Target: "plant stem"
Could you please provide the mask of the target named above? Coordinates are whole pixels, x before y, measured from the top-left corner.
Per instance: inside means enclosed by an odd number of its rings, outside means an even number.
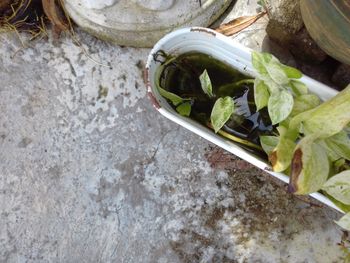
[[[245,79],[238,81],[233,84],[239,86],[241,85],[244,84],[253,84],[255,80],[253,79]]]
[[[258,150],[263,151],[262,147],[261,147],[258,145],[246,140],[240,138],[226,132],[222,130],[219,130],[217,133],[222,136],[230,140],[244,145]],[[212,129],[213,129],[212,125],[209,123],[208,122],[207,126]]]

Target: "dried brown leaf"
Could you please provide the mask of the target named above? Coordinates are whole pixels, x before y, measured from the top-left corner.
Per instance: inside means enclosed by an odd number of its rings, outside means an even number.
[[[216,31],[223,34],[227,36],[230,36],[241,31],[254,23],[260,18],[266,14],[266,12],[261,12],[257,14],[252,16],[244,16],[234,19],[227,23],[223,24],[216,29]]]
[[[65,31],[69,29],[69,26],[66,18],[61,6],[61,1],[53,0],[42,0],[42,3],[43,9],[46,15],[53,25],[54,27],[54,31],[59,35],[60,32]]]

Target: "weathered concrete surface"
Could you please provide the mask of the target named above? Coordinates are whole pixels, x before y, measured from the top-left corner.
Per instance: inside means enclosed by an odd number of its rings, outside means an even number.
[[[69,38],[63,38],[57,46],[41,41],[23,50],[15,35],[0,35],[0,242],[0,262],[294,262],[339,262],[343,255],[337,243],[341,240],[342,231],[332,222],[339,216],[327,208],[312,207],[286,194],[284,187],[271,181],[271,177],[217,148],[195,135],[165,119],[153,109],[146,96],[140,69],[141,61],[145,60],[149,50],[116,47],[97,40],[83,33],[77,33],[93,58],[107,65],[102,67],[86,57],[81,48],[73,44]]]

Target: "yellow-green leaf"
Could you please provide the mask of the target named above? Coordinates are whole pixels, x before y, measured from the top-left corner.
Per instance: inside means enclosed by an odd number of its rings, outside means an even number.
[[[204,93],[208,95],[209,97],[213,97],[212,86],[212,84],[209,76],[207,70],[204,70],[202,74],[199,76],[200,84],[201,82],[201,87]]]
[[[285,90],[281,90],[280,92],[272,93],[269,98],[268,105],[268,111],[273,125],[279,123],[287,118],[290,114],[293,108],[293,97],[289,92]]]
[[[257,111],[267,106],[270,94],[269,93],[268,88],[264,81],[259,79],[260,78],[256,78],[254,82],[254,96],[255,104],[257,108]]]
[[[347,205],[350,205],[350,171],[348,170],[347,170],[333,176],[323,185],[322,190],[326,191],[327,193],[339,201]]]
[[[339,225],[341,227],[348,231],[350,231],[350,213],[348,213],[342,217],[339,221],[335,221],[335,223]]]
[[[228,96],[225,96],[227,97],[217,99],[213,107],[211,114],[211,123],[215,131],[215,133],[217,133],[229,119],[234,111],[234,102],[232,98]]]
[[[176,106],[183,102],[184,100],[179,96],[164,89],[160,87],[158,87],[158,88],[160,95],[167,99],[171,101],[174,106]]]
[[[306,95],[301,95],[295,98],[294,99],[294,103],[293,108],[291,114],[292,117],[297,115],[305,111],[310,110],[316,107],[320,104],[320,100],[319,97],[313,94],[304,94]]]
[[[290,192],[297,194],[309,194],[320,190],[323,185],[326,181],[328,177],[329,171],[329,163],[328,159],[327,154],[324,149],[316,142],[314,136],[306,136],[300,141],[295,149],[291,165],[291,171],[289,188]]]
[[[191,109],[191,103],[189,102],[185,102],[183,103],[178,106],[177,106],[176,110],[180,115],[188,117],[189,115],[190,117]]]

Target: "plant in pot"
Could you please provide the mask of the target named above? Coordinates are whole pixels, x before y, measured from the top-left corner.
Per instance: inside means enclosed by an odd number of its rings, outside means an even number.
[[[327,197],[343,212],[350,211],[350,141],[347,129],[350,122],[350,85],[338,94],[325,100],[321,91],[318,95],[309,91],[307,83],[300,70],[281,64],[278,59],[268,53],[248,52],[253,71],[243,74],[221,60],[210,55],[207,48],[204,52],[190,51],[177,55],[158,49],[152,56],[153,61],[161,64],[153,81],[154,87],[182,118],[188,118],[200,124],[226,140],[233,141],[251,155],[270,163],[274,175],[280,173],[289,174],[289,191],[298,195],[312,194],[318,192]],[[337,221],[343,228],[350,230],[350,212]],[[186,127],[200,134],[192,125]],[[204,133],[203,137],[214,138]],[[217,144],[229,147],[216,140]],[[254,160],[246,159],[256,165]]]

